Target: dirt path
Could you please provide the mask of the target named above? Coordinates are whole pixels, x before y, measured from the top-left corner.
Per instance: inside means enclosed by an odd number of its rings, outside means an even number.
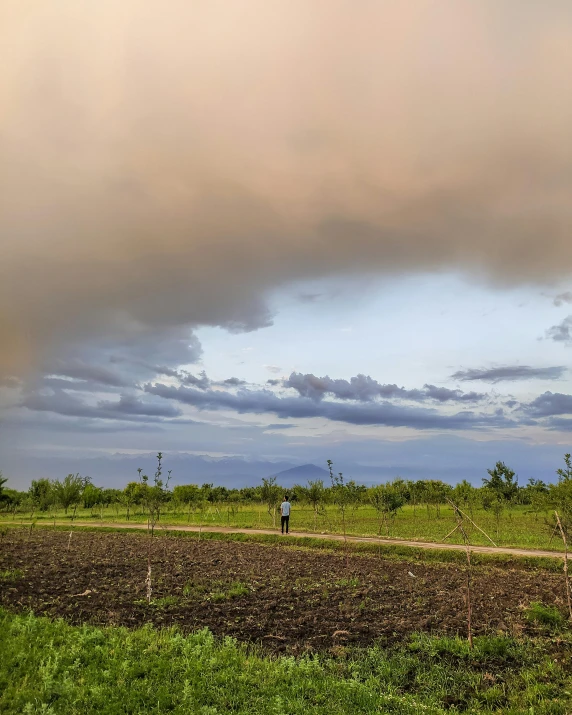
[[[403,546],[425,549],[448,550],[466,550],[463,545],[455,544],[396,539],[387,539],[375,537],[368,537],[348,536],[346,541],[354,543],[373,543],[377,544]],[[161,525],[156,531],[169,531],[208,532],[238,534],[280,535],[279,530],[207,526],[202,527],[182,525]],[[501,554],[519,557],[540,557],[563,558],[565,553],[556,551],[532,550],[513,548],[481,546],[474,545],[470,547],[473,553],[496,554]],[[109,528],[146,530],[148,526],[144,523],[118,522],[87,522],[75,521],[74,526],[97,528]],[[310,538],[335,541],[344,541],[343,535],[335,534],[320,534],[308,532],[291,531],[289,535],[284,537],[289,539],[304,538]],[[56,521],[55,524],[59,526],[70,526],[69,522]],[[29,525],[29,521],[24,523]]]

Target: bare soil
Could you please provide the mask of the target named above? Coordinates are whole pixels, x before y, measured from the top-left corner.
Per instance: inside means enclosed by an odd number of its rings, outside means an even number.
[[[32,610],[38,614],[62,617],[73,623],[109,624],[136,627],[148,622],[160,626],[178,625],[184,632],[207,627],[218,636],[229,635],[246,642],[262,644],[268,651],[297,653],[327,650],[334,653],[348,645],[369,645],[375,641],[390,644],[415,631],[466,635],[465,570],[457,565],[383,560],[370,555],[350,554],[347,566],[344,554],[288,547],[159,535],[152,539],[151,561],[153,590],[151,605],[146,601],[146,583],[149,537],[139,533],[74,532],[68,552],[68,532],[27,532],[10,530],[0,545],[0,572],[17,570],[14,578],[0,578],[0,605],[12,611]],[[562,575],[522,566],[515,560],[514,568],[476,567],[473,574],[473,622],[475,634],[534,632],[536,627],[526,620],[524,610],[533,600],[558,606],[565,615],[565,585]]]

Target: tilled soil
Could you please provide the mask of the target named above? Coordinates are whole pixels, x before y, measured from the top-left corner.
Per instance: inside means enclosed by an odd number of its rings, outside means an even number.
[[[259,643],[271,651],[295,653],[341,649],[348,645],[368,645],[375,641],[392,643],[415,631],[453,635],[466,633],[466,572],[456,565],[401,562],[354,554],[347,559],[343,554],[304,549],[160,535],[153,538],[151,559],[152,601],[147,603],[148,536],[141,534],[74,532],[68,549],[69,534],[58,531],[27,533],[13,531],[4,536],[0,548],[0,605],[14,611],[32,610],[38,614],[61,616],[73,623],[113,624],[134,627],[150,622],[157,626],[178,625],[184,632],[207,627],[218,636],[229,635],[242,641]],[[473,571],[473,633],[532,632],[536,629],[525,619],[524,608],[534,600],[565,610],[566,597],[563,577],[555,573],[525,569],[516,562],[514,568],[477,567]]]

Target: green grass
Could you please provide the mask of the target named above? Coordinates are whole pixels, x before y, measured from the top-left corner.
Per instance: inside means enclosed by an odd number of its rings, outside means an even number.
[[[527,506],[517,506],[504,512],[498,525],[495,516],[489,511],[474,509],[473,519],[499,546],[541,549],[562,550],[562,542],[557,538],[551,539],[551,530],[545,523],[546,513],[534,514]],[[176,512],[171,505],[161,518],[162,523],[175,526],[180,525],[227,526],[235,528],[273,528],[273,521],[263,504],[242,504],[231,514],[223,505],[219,507],[212,506],[202,513]],[[445,505],[441,506],[439,517],[434,508],[408,505],[399,511],[390,528],[389,538],[441,542],[456,523],[452,509]],[[294,504],[291,518],[291,530],[317,533],[341,533],[342,528],[339,511],[331,505],[326,508],[324,514],[315,519],[312,509],[304,505]],[[359,536],[376,536],[379,532],[379,519],[374,509],[366,506],[350,509],[347,516],[347,534]],[[127,522],[125,509],[109,507],[103,510],[77,509],[75,521],[100,521]],[[479,530],[472,529],[470,536],[474,545],[491,545]],[[131,513],[130,521],[134,523],[146,523],[147,519],[138,506]],[[53,521],[54,515],[48,512],[36,513],[34,517],[38,524]],[[30,514],[19,514],[13,519],[7,514],[0,515],[0,519],[10,522],[30,518]],[[71,521],[72,515],[60,511],[55,516],[57,520]],[[462,543],[456,534],[447,541],[451,543]],[[385,527],[381,535],[386,538]]]
[[[561,612],[555,606],[547,606],[539,602],[532,602],[526,612],[526,616],[529,621],[554,629],[558,629],[564,625],[565,621]]]
[[[19,569],[8,569],[0,571],[0,582],[13,582],[19,579],[23,576],[23,571]]]
[[[209,597],[209,600],[213,602],[218,602],[229,601],[251,593],[251,591],[248,586],[240,582],[233,582],[230,586],[221,588],[212,592]]]
[[[449,712],[563,715],[572,711],[570,643],[562,644],[556,658],[548,640],[517,640],[502,637],[476,638],[473,652],[462,639],[418,636],[393,649],[378,647],[352,651],[340,647],[338,657],[267,657],[228,638],[217,640],[206,630],[186,636],[175,630],[76,627],[31,615],[12,615],[0,609],[0,712],[51,715],[163,713],[211,715],[230,713],[249,715],[330,715],[382,713],[408,714]]]

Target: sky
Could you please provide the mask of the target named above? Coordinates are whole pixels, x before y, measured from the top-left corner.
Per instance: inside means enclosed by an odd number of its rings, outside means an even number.
[[[133,464],[160,449],[177,467],[179,481],[199,481],[207,472],[238,486],[252,475],[330,458],[347,474],[368,483],[398,476],[479,482],[498,458],[516,468],[523,483],[530,477],[552,480],[572,439],[572,136],[572,6],[567,2],[421,0],[417,3],[328,0],[171,2],[167,10],[155,0],[115,2],[9,0],[0,7],[0,39],[6,55],[0,71],[0,336],[0,470],[20,489],[34,478],[80,472],[117,487],[133,478]]]

